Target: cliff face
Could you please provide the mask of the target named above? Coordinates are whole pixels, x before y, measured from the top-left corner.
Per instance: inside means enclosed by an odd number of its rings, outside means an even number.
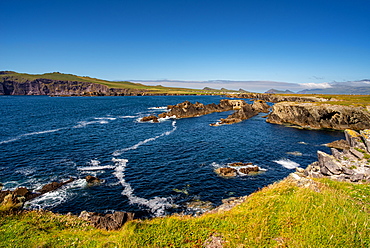
[[[139,95],[147,92],[144,90],[118,89],[110,88],[104,85],[86,82],[72,81],[65,81],[46,79],[25,80],[23,81],[14,80],[12,77],[3,77],[0,83],[0,95],[53,95],[57,96],[62,95],[87,96],[92,95]]]
[[[370,113],[365,108],[359,107],[353,107],[338,105],[307,103],[282,102],[274,105],[271,112],[268,117],[267,122],[277,124],[289,124],[311,129],[324,129],[322,128],[339,130],[352,129],[356,130],[369,129],[370,127]]]

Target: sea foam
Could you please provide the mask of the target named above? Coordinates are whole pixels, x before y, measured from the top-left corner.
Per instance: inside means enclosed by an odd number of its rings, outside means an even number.
[[[165,215],[165,209],[169,208],[173,206],[172,202],[170,202],[170,199],[162,197],[155,197],[151,199],[147,199],[135,196],[134,191],[129,183],[125,181],[125,174],[124,174],[128,160],[126,159],[119,159],[113,158],[112,160],[116,166],[114,174],[124,188],[122,192],[122,195],[126,196],[131,204],[136,204],[147,207],[153,215],[157,216],[157,217]]]
[[[274,160],[273,162],[277,163],[288,169],[294,169],[300,166],[301,165],[297,163],[288,159],[284,158],[279,160]]]

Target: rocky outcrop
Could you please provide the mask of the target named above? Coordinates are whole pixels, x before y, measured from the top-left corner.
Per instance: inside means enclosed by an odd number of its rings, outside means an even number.
[[[235,163],[231,163],[226,166],[228,167],[223,167],[215,169],[215,172],[219,175],[223,177],[229,178],[230,177],[234,177],[238,175],[244,176],[250,174],[254,174],[262,171],[264,170],[260,168],[252,163],[248,163],[236,162]]]
[[[330,129],[343,130],[348,129],[361,130],[370,128],[370,114],[367,108],[325,104],[305,103],[282,102],[276,104],[272,107],[272,111],[268,116],[267,122],[277,124],[286,124],[309,129]]]
[[[224,119],[222,118],[219,123],[211,124],[211,126],[216,126],[226,124],[231,124],[240,122],[244,120],[246,120],[262,112],[267,113],[269,112],[270,106],[265,102],[261,100],[257,100],[252,103],[254,104],[249,104],[245,103],[241,108],[237,110],[226,118]]]
[[[305,176],[317,178],[327,177],[336,180],[354,182],[370,182],[370,155],[369,150],[370,146],[365,142],[368,138],[367,135],[370,130],[364,130],[359,133],[353,130],[345,130],[346,142],[345,144],[350,144],[347,146],[342,146],[343,149],[331,148],[332,156],[321,151],[318,151],[318,161],[311,164],[304,170],[298,171]]]
[[[198,102],[194,103],[194,104],[188,101],[183,102],[176,105],[170,105],[167,107],[169,111],[159,114],[158,117],[152,115],[152,116],[143,117],[140,121],[150,121],[157,122],[159,118],[174,117],[179,118],[187,118],[200,116],[216,112],[221,112],[233,110],[233,105],[234,107],[233,101],[229,100],[221,100],[219,104],[214,104],[214,103],[206,105]]]
[[[126,212],[121,212],[117,211],[112,214],[103,214],[91,212],[84,211],[78,216],[81,218],[85,220],[90,222],[91,224],[97,228],[103,229],[106,230],[117,230],[121,228],[125,223],[134,219],[134,213]]]
[[[45,185],[37,192],[33,192],[28,189],[25,187],[21,187],[17,188],[13,191],[10,190],[0,191],[0,204],[3,205],[8,205],[12,209],[16,210],[17,209],[21,209],[26,201],[28,201],[44,194],[55,190],[75,180],[72,178],[64,182],[53,182]]]

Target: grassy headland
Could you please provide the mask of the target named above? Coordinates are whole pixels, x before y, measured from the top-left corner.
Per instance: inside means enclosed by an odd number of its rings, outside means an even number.
[[[0,247],[204,247],[205,244],[222,243],[224,247],[370,247],[370,184],[355,184],[333,181],[326,179],[316,180],[316,190],[299,187],[292,181],[284,180],[271,185],[247,197],[244,202],[228,211],[205,214],[199,217],[181,216],[174,216],[144,220],[135,220],[125,224],[121,230],[108,232],[91,227],[76,217],[59,215],[49,212],[26,212],[18,214],[3,215],[0,219]]]
[[[110,81],[84,76],[78,76],[71,74],[66,74],[57,72],[41,74],[32,74],[20,73],[9,71],[7,71],[2,74],[0,72],[0,80],[5,78],[10,79],[17,82],[22,83],[39,79],[48,79],[58,81],[67,81],[82,82],[98,84],[104,85],[110,88],[121,89],[146,90],[150,93],[157,94],[179,94],[183,95],[196,94],[224,94],[226,90],[218,90],[214,89],[210,90],[193,89],[173,87],[166,87],[159,85],[155,86],[151,86],[145,85],[138,83],[134,83],[126,81]],[[228,93],[233,92],[238,92],[231,90],[227,90]]]

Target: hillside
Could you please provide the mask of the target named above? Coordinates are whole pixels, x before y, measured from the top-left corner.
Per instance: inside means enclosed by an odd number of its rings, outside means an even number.
[[[327,179],[317,179],[304,186],[289,178],[267,187],[249,196],[241,198],[235,206],[227,211],[227,205],[212,212],[199,217],[181,216],[173,216],[148,220],[136,220],[126,223],[119,231],[106,231],[97,229],[75,216],[60,215],[49,212],[26,212],[7,215],[3,212],[0,221],[0,247],[175,247],[348,247],[369,247],[370,243],[369,213],[370,201],[370,184],[356,184],[332,181]]]
[[[94,78],[61,73],[57,72],[41,74],[27,74],[10,71],[0,71],[0,95],[75,95],[79,96],[100,95],[159,95],[166,94],[170,95],[183,94],[204,94],[204,90],[196,90],[180,88],[157,86],[147,86],[139,83],[135,83],[124,81],[108,81]]]

